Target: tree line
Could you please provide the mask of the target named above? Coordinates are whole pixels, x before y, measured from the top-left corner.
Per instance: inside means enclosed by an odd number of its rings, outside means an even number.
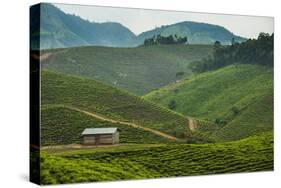
[[[176,35],[162,36],[159,34],[150,38],[146,38],[144,41],[144,46],[156,45],[161,44],[187,44],[188,42],[188,38],[186,37],[180,37]]]
[[[213,54],[210,56],[199,61],[192,62],[189,67],[195,72],[203,72],[216,69],[232,64],[254,64],[268,66],[273,66],[273,50],[274,34],[270,35],[266,33],[260,33],[257,39],[250,39],[245,42],[241,43],[237,43],[233,41],[231,45],[226,46],[222,46],[220,42],[218,41],[215,42],[213,48]]]

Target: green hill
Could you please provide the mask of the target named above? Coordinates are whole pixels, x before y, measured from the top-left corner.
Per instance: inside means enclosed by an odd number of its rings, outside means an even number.
[[[42,53],[48,54],[48,58],[42,59],[42,67],[45,69],[91,78],[105,82],[114,86],[125,89],[138,95],[142,95],[154,89],[161,87],[190,75],[191,72],[188,66],[193,61],[198,60],[207,56],[212,52],[212,46],[204,45],[160,45],[156,46],[129,48],[92,47],[85,47],[51,50],[49,50]]]
[[[145,39],[150,38],[157,35],[166,36],[172,35],[176,35],[180,37],[187,37],[188,39],[188,43],[191,44],[214,44],[215,41],[220,41],[222,44],[227,45],[231,44],[233,38],[236,42],[242,42],[246,41],[246,38],[241,37],[234,34],[222,26],[205,23],[194,22],[188,21],[184,21],[186,22],[182,22],[169,25],[165,25],[154,29],[149,31],[144,32],[137,36],[136,37],[135,41],[137,41],[137,43],[142,44]]]
[[[94,80],[56,73],[46,71],[42,71],[41,76],[41,105],[62,105],[75,108],[84,111],[98,115],[118,121],[135,123],[136,124],[180,138],[185,139],[191,138],[195,139],[188,128],[188,119],[181,115],[152,103],[129,93]],[[48,122],[51,117],[48,117],[45,122]]]
[[[130,30],[119,23],[112,22],[98,23],[92,22],[85,20],[80,17],[75,15],[67,14],[62,11],[54,5],[49,3],[41,3],[31,7],[30,14],[32,18],[30,21],[31,25],[31,39],[34,41],[30,44],[32,49],[38,49],[39,47],[35,45],[37,44],[39,39],[40,41],[40,49],[58,48],[62,48],[78,46],[100,45],[105,46],[116,46],[120,47],[124,46],[128,46],[131,39],[136,36]],[[40,38],[36,37],[40,34]]]
[[[183,114],[210,121],[219,126],[214,129],[214,136],[219,140],[234,140],[242,138],[264,131],[273,130],[273,69],[265,66],[247,65],[233,65],[214,71],[196,75],[179,83],[169,85],[146,95],[144,98],[167,107],[173,103],[172,109]]]
[[[41,143],[43,146],[48,145],[60,145],[71,144],[75,143],[80,144],[81,142],[81,134],[85,128],[114,127],[118,127],[120,134],[120,143],[165,143],[174,142],[174,141],[141,129],[132,127],[118,123],[114,123],[100,120],[78,111],[72,109],[62,105],[44,105],[41,111]]]
[[[136,179],[183,176],[229,173],[265,171],[273,170],[273,137],[272,133],[264,133],[260,135],[237,141],[218,144],[206,144],[202,145],[198,144],[152,145],[139,145],[122,146],[81,150],[66,151],[54,150],[44,150],[41,155],[41,169],[42,171],[41,176],[42,184],[73,183],[82,182],[107,181],[129,179]]]

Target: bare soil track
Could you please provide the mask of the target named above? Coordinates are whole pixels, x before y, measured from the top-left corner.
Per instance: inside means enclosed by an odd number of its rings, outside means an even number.
[[[188,127],[191,131],[195,131],[196,127],[197,129],[197,124],[196,120],[192,119],[194,118],[189,117],[188,119],[189,119]]]
[[[179,139],[173,136],[167,134],[160,131],[159,131],[149,128],[143,126],[135,123],[127,122],[120,121],[116,120],[106,117],[100,115],[95,113],[86,111],[75,107],[70,106],[66,106],[67,108],[83,113],[96,118],[101,120],[106,121],[113,123],[118,123],[124,125],[130,126],[136,128],[142,129],[146,131],[148,131],[159,136],[161,136],[171,140],[179,141]]]

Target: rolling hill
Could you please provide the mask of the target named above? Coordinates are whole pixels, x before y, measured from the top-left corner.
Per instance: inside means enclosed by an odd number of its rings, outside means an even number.
[[[214,44],[215,41],[220,41],[222,45],[227,45],[231,44],[233,38],[236,42],[243,42],[247,40],[243,37],[237,36],[228,30],[221,26],[212,24],[202,23],[197,22],[185,21],[186,22],[182,22],[169,25],[165,25],[149,31],[144,32],[137,36],[135,40],[137,44],[142,44],[145,39],[158,35],[164,36],[175,35],[175,34],[180,37],[185,37],[185,35],[188,39],[188,43],[191,44]]]
[[[271,67],[252,65],[232,65],[215,71],[199,74],[175,84],[171,84],[147,94],[144,98],[152,101],[163,106],[168,107],[170,103],[173,103],[174,110],[180,113],[213,122],[216,127],[208,127],[213,130],[213,135],[218,141],[235,140],[240,139],[254,134],[273,129],[273,71]]]
[[[135,36],[130,30],[119,23],[112,22],[100,23],[91,22],[83,19],[79,16],[67,14],[62,11],[53,5],[48,3],[42,3],[31,7],[30,14],[33,19],[30,20],[31,28],[31,39],[35,40],[31,44],[32,49],[39,49],[39,46],[35,46],[39,39],[40,41],[40,49],[61,48],[79,46],[99,45],[106,46],[116,46],[120,47],[124,46],[128,46],[128,42]],[[37,36],[40,34],[40,39]]]
[[[120,143],[136,143],[140,144],[147,143],[172,143],[176,141],[170,139],[160,136],[149,131],[146,131],[140,128],[136,128],[126,125],[119,123],[113,123],[108,121],[104,121],[68,107],[63,105],[46,105],[42,107],[41,114],[41,146],[59,145],[74,144],[74,143],[79,144],[81,143],[81,134],[85,128],[118,127],[120,133]]]
[[[30,21],[31,29],[31,49],[39,49],[38,45],[40,40],[40,49],[65,48],[83,46],[100,46],[123,47],[135,47],[143,44],[144,40],[158,34],[163,36],[172,35],[184,36],[188,37],[189,44],[212,44],[216,41],[219,41],[223,44],[231,44],[232,38],[234,38],[236,42],[241,42],[246,40],[246,39],[236,35],[223,27],[216,25],[187,21],[163,26],[147,31],[145,31],[139,35],[135,35],[132,31],[121,24],[116,22],[107,22],[101,23],[91,22],[78,16],[65,13],[55,6],[55,4],[46,3],[42,3],[31,7],[30,14],[32,18]]]
[[[212,53],[213,46],[209,45],[161,45],[157,46],[144,46],[133,48],[122,48],[100,47],[85,47],[50,50],[44,51],[41,53],[48,55],[49,58],[41,59],[42,68],[45,69],[96,79],[126,90],[138,95],[142,95],[152,90],[176,81],[190,75],[191,71],[188,66],[192,62],[208,56]]]
[[[273,170],[273,134],[267,132],[260,135],[251,137],[237,141],[217,144],[175,144],[167,145],[163,144],[143,145],[142,144],[134,145],[90,149],[74,150],[44,150],[41,154],[41,159],[42,163],[41,168],[41,176],[42,184],[72,183],[85,182],[106,181],[130,179],[156,178],[167,177],[199,175],[229,173],[248,172],[264,171]]]
[[[173,136],[186,142],[190,139],[200,141],[201,138],[192,134],[188,127],[189,122],[187,118],[177,113],[152,103],[141,98],[133,95],[127,92],[110,86],[94,80],[56,73],[48,71],[42,71],[41,76],[41,105],[60,105],[65,106],[69,109],[74,109],[85,114],[94,113],[96,118],[98,116],[113,120],[118,124],[125,124],[129,122],[131,126],[138,125],[144,130],[157,131],[164,134]],[[46,120],[46,126],[60,126],[59,121],[66,122],[67,116],[71,117],[69,121],[76,121],[78,114],[74,115],[71,111],[68,115],[62,112],[68,109],[62,109],[60,116],[64,119],[61,120],[52,120],[52,111],[46,111],[42,108],[44,118],[44,113],[47,113]],[[77,131],[88,125],[83,124],[80,127],[72,131]],[[48,136],[48,127],[43,127],[42,129],[47,131],[45,136]],[[78,121],[83,122],[84,118]],[[73,140],[77,142],[77,138]],[[50,117],[52,121],[50,123]],[[57,121],[58,125],[55,125]]]

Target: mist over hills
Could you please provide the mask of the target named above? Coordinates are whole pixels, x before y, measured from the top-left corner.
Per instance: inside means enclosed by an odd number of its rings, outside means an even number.
[[[204,23],[193,22],[187,21],[159,27],[142,33],[138,35],[136,35],[126,27],[119,23],[113,22],[97,23],[86,20],[78,16],[65,13],[53,5],[48,3],[43,3],[31,8],[31,17],[35,18],[36,13],[40,12],[40,17],[30,20],[31,28],[31,37],[33,41],[31,45],[33,49],[39,49],[36,45],[36,41],[40,40],[40,49],[63,48],[82,46],[99,46],[122,47],[135,47],[143,44],[145,39],[158,35],[164,36],[175,35],[183,37],[186,36],[189,44],[212,44],[216,41],[219,41],[223,44],[230,44],[233,38],[237,42],[242,42],[246,40],[244,37],[237,36],[230,31],[221,26]]]

